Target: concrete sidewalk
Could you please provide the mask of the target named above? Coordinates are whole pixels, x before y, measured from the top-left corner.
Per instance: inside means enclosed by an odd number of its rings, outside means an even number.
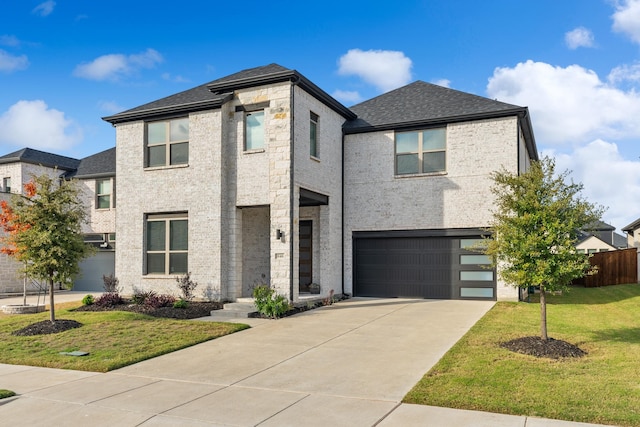
[[[14,426],[56,425],[75,426],[301,426],[474,426],[553,427],[587,425],[560,421],[404,404],[399,402],[411,388],[441,357],[494,303],[474,301],[354,299],[275,321],[249,319],[253,328],[104,374],[0,364],[0,388],[15,390],[20,396],[0,401],[0,420]]]

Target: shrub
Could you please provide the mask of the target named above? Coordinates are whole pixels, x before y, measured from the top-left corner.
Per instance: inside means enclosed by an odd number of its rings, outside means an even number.
[[[148,299],[151,298],[158,296],[156,292],[152,290],[147,290],[149,291],[135,291],[131,299],[131,300],[134,304],[139,305],[145,304]]]
[[[194,296],[194,291],[198,284],[192,281],[190,277],[191,272],[187,272],[184,276],[176,277],[176,281],[180,290],[182,294],[182,299],[188,302],[192,300]]]
[[[253,296],[255,300],[255,305],[260,313],[269,318],[278,318],[285,314],[290,308],[290,304],[286,297],[275,292],[275,290],[266,285],[259,285],[254,288],[253,292]]]
[[[153,308],[168,307],[174,304],[175,300],[174,296],[163,294],[158,295],[154,293],[154,294],[147,297],[144,302],[144,306],[148,306]]]
[[[119,280],[112,274],[108,275],[110,276],[103,275],[102,277],[103,281],[103,287],[106,293],[119,293],[121,289],[119,287]]]
[[[88,294],[84,296],[82,300],[82,304],[86,306],[91,305],[93,305],[95,301],[95,300],[93,296],[94,295]]]
[[[122,297],[116,292],[112,292],[110,293],[105,293],[103,294],[95,300],[95,305],[101,307],[111,307],[119,305],[123,303]]]
[[[179,299],[173,303],[173,308],[180,309],[187,309],[189,302],[183,299]]]

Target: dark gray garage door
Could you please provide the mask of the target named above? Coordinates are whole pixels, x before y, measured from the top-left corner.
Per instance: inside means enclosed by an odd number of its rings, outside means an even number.
[[[464,234],[464,230],[438,230],[430,231],[354,233],[354,295],[376,297],[414,297],[440,299],[495,299],[495,271],[489,268],[489,258],[469,249],[481,239],[480,234]]]
[[[80,262],[80,273],[74,282],[73,291],[83,291],[100,292],[104,291],[102,276],[113,274],[115,270],[115,252],[111,251],[100,251]]]

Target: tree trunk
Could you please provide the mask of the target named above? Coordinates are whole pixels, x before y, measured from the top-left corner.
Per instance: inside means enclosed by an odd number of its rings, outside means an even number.
[[[55,316],[54,295],[54,283],[53,279],[49,279],[49,284],[50,314],[50,321],[55,324]]]
[[[546,341],[548,340],[547,329],[546,305],[546,295],[545,291],[544,286],[540,286],[540,299],[541,321],[541,336],[542,340]]]

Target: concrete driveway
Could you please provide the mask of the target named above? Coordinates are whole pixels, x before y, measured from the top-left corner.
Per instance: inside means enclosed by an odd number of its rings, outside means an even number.
[[[354,299],[276,321],[249,319],[254,328],[104,374],[9,365],[0,365],[0,387],[16,391],[21,396],[0,402],[0,420],[11,420],[10,425],[121,426],[374,426],[414,425],[561,426],[573,424],[548,420],[400,404],[401,399],[411,388],[469,328],[493,306],[492,302],[465,301],[382,299]]]

